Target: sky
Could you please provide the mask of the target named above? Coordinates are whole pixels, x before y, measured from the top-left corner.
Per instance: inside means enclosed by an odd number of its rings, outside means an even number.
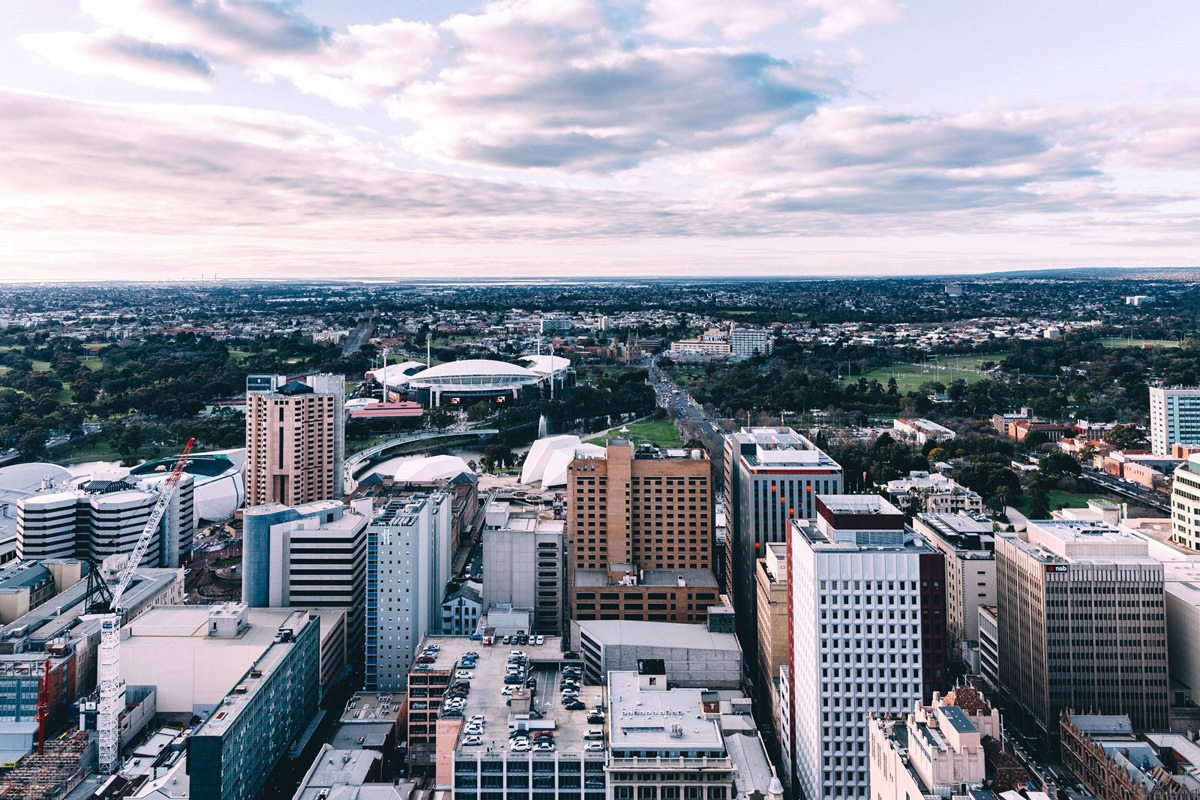
[[[1179,2],[800,0],[392,0],[6,0],[0,11],[0,279],[5,281],[781,275],[923,275],[1074,266],[1200,266],[1200,53],[1200,4]]]

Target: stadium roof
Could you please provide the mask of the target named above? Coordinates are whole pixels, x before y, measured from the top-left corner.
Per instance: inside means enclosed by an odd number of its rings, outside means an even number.
[[[410,383],[454,384],[468,378],[490,378],[496,383],[533,383],[540,379],[538,373],[519,365],[494,360],[480,359],[469,359],[437,365],[412,375],[410,379]]]

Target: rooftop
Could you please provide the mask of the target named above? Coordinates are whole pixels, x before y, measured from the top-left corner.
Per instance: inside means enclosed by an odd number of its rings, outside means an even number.
[[[1047,563],[1064,561],[1074,563],[1138,563],[1160,564],[1157,560],[1150,557],[1146,540],[1132,533],[1103,522],[1087,519],[1030,520],[1023,539],[1013,534],[1001,534],[1004,538],[1037,560]]]
[[[688,648],[737,652],[741,650],[734,633],[710,632],[704,624],[609,620],[581,620],[576,622],[580,629],[605,645],[622,646],[648,646],[672,648]]]
[[[717,588],[717,580],[710,570],[688,569],[679,570],[642,570],[637,585],[644,586],[665,587],[674,586]],[[611,580],[609,571],[605,569],[577,569],[574,574],[576,587],[602,587],[619,585]]]
[[[608,675],[610,746],[614,751],[628,749],[644,751],[660,749],[665,751],[696,750],[725,753],[725,744],[717,721],[704,716],[702,705],[704,691],[699,689],[642,690],[639,685],[639,676],[634,672],[613,671]]]
[[[840,465],[817,447],[807,438],[789,427],[744,427],[738,432],[729,435],[728,439],[732,444],[746,468],[757,471],[785,468],[820,468],[840,471]]]

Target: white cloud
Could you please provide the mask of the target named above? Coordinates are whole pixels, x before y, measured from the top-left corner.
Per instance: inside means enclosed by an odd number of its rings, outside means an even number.
[[[783,23],[800,22],[810,26],[804,32],[812,38],[826,40],[840,38],[868,26],[894,23],[902,17],[902,7],[889,0],[648,0],[645,9],[645,32],[672,41],[706,41],[726,39],[745,40]]]
[[[58,67],[82,74],[105,75],[149,87],[188,91],[211,91],[213,87],[213,69],[205,59],[187,50],[139,40],[108,28],[91,33],[64,32],[27,34],[17,38],[21,45],[39,54]]]

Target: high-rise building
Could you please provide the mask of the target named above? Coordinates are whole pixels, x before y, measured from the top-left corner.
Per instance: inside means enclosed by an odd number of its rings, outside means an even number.
[[[732,328],[729,334],[729,342],[733,355],[737,357],[748,357],[756,355],[769,355],[773,352],[774,336],[772,331],[759,329]]]
[[[565,521],[542,517],[537,509],[517,510],[507,503],[491,502],[486,513],[487,525],[482,536],[484,582],[482,603],[484,610],[496,605],[510,605],[515,608],[530,609],[533,613],[533,633],[562,636],[564,611]]]
[[[1163,564],[1149,555],[1147,540],[1104,523],[1090,520],[1030,521],[1024,534],[999,533],[996,540],[998,641],[1000,681],[1007,692],[1050,738],[1056,734],[1062,709],[1084,709],[1103,714],[1129,713],[1138,730],[1165,729],[1168,721],[1168,679]]]
[[[356,664],[361,660],[364,638],[366,579],[367,526],[372,514],[371,499],[356,501],[351,509],[333,499],[291,507],[274,502],[246,509],[244,513],[242,579],[242,600],[251,608],[346,608],[349,658]]]
[[[159,499],[163,479],[107,476],[98,473],[77,488],[33,493],[17,502],[17,555],[19,559],[39,560],[72,558],[91,559],[100,564],[108,556],[132,552]],[[170,500],[142,564],[149,567],[177,567],[190,558],[194,532],[193,477],[184,473]]]
[[[319,618],[305,611],[296,611],[280,626],[274,641],[206,720],[187,738],[190,796],[196,800],[252,800],[263,786],[274,767],[300,735],[317,707],[319,696]]]
[[[1171,491],[1171,522],[1172,528],[1171,539],[1176,543],[1195,550],[1200,550],[1200,455],[1192,455],[1174,470]]]
[[[964,643],[979,643],[979,607],[996,605],[996,576],[995,543],[990,520],[961,513],[920,513],[913,519],[913,527],[933,548],[945,555],[947,611],[947,634],[951,657],[962,660],[961,649]]]
[[[620,619],[694,623],[704,621],[708,607],[718,603],[717,583],[712,573],[713,508],[710,461],[701,450],[663,450],[647,446],[635,449],[628,439],[609,439],[604,456],[577,456],[568,467],[567,545],[571,619]]]
[[[438,491],[430,495],[416,494],[401,498],[389,498],[379,507],[367,528],[367,577],[365,686],[366,690],[403,690],[418,646],[427,634],[441,634],[443,597],[451,575],[454,547],[451,496]]]
[[[344,425],[344,378],[339,375],[317,374],[298,380],[287,381],[283,376],[252,375],[247,378],[246,433],[247,458],[245,476],[246,506],[252,506],[272,502],[294,505],[339,498],[343,495]]]
[[[875,495],[819,495],[815,524],[793,521],[788,554],[791,646],[789,691],[791,759],[798,796],[836,800],[870,797],[868,714],[904,712],[946,685],[944,557],[905,527],[905,515],[885,500]]]
[[[789,646],[788,629],[788,612],[789,600],[786,555],[787,548],[786,543],[768,543],[764,549],[765,556],[757,561],[756,570],[758,650],[757,654],[760,685],[770,687],[777,676],[781,666],[787,663]]]
[[[1151,435],[1151,450],[1156,455],[1170,455],[1172,443],[1200,444],[1200,387],[1149,387]]]
[[[840,466],[808,439],[790,428],[756,427],[725,436],[726,497],[731,544],[729,572],[733,580],[728,590],[737,613],[739,637],[746,652],[757,652],[755,564],[765,553],[765,544],[785,542],[791,519],[812,520],[816,515],[815,497],[820,494],[834,495],[842,492],[842,471]]]

